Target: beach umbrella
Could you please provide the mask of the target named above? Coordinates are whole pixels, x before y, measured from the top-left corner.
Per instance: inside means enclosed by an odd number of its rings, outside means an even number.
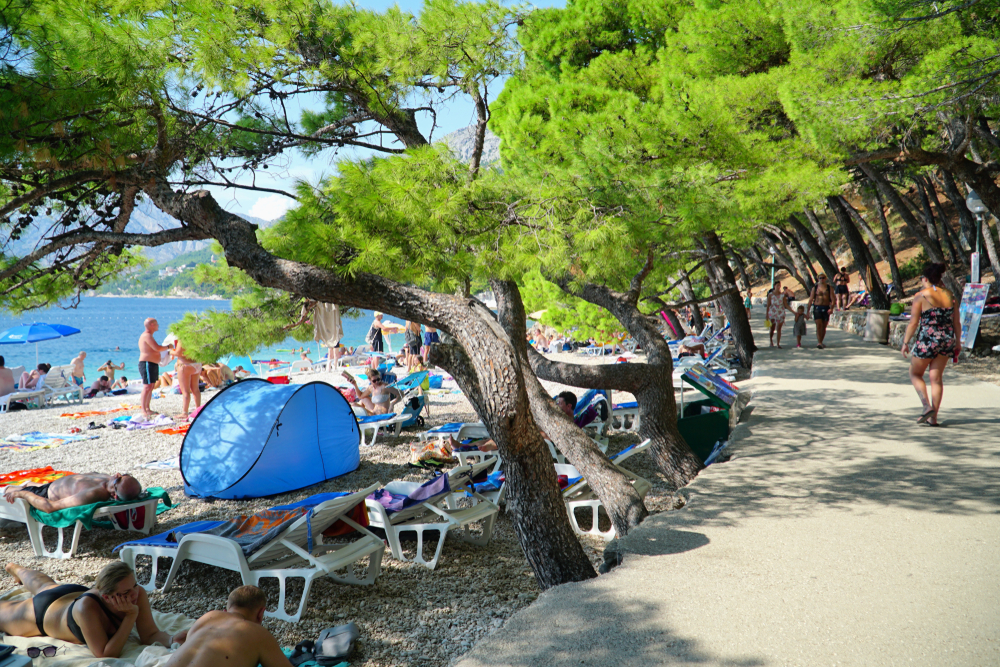
[[[36,367],[38,363],[38,342],[60,338],[80,333],[79,329],[61,324],[31,323],[33,324],[24,324],[10,328],[0,333],[0,344],[20,344],[35,343],[36,351]]]

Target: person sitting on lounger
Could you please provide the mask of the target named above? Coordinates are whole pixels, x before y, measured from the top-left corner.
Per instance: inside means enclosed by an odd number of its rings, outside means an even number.
[[[142,487],[134,477],[120,473],[109,475],[97,473],[67,475],[45,485],[3,486],[3,495],[10,504],[20,497],[33,507],[43,512],[53,512],[71,507],[82,506],[110,500],[133,500],[142,493]]]
[[[575,394],[569,391],[566,391],[559,394],[556,398],[556,404],[572,419],[577,426],[581,428],[594,421],[598,417],[597,409],[592,405],[588,406],[579,416],[574,418],[574,413],[578,400]]]
[[[85,644],[97,658],[119,658],[132,629],[137,630],[141,644],[149,645],[156,642],[170,647],[173,637],[159,630],[154,621],[146,592],[137,585],[132,569],[122,561],[116,561],[104,567],[97,576],[94,588],[73,584],[59,584],[43,573],[10,562],[4,569],[33,595],[27,600],[0,602],[0,631],[10,635],[26,637],[47,637],[77,644]]]
[[[43,388],[46,376],[51,366],[45,363],[39,363],[35,371],[27,372],[22,372],[18,384],[19,390],[38,389]]]
[[[368,415],[379,414],[387,414],[393,411],[393,407],[403,398],[398,390],[387,386],[378,370],[374,368],[370,368],[365,371],[371,384],[364,391],[360,390],[355,379],[346,371],[341,374],[354,386],[357,393],[357,401],[351,405],[363,407]]]
[[[222,665],[233,667],[291,667],[291,663],[284,654],[275,638],[262,625],[266,604],[266,596],[258,587],[246,585],[233,590],[229,596],[225,611],[211,611],[199,618],[189,630],[180,632],[173,639],[184,642],[166,664],[166,667],[215,667]]]

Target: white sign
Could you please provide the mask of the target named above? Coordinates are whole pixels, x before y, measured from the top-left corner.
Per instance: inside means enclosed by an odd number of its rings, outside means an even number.
[[[989,290],[989,285],[983,284],[967,283],[964,289],[959,311],[959,316],[961,328],[961,342],[963,347],[971,350],[974,345],[985,303]]]

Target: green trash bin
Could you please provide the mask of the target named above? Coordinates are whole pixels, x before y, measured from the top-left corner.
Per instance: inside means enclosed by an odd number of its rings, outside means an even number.
[[[693,451],[702,463],[710,456],[717,442],[728,440],[730,431],[730,418],[731,398],[735,401],[735,392],[731,392],[728,388],[736,388],[719,378],[702,366],[698,365],[682,374],[682,381],[695,388],[704,395],[704,398],[690,402],[684,401],[682,413],[678,420],[678,430]],[[717,410],[710,411],[711,407]]]

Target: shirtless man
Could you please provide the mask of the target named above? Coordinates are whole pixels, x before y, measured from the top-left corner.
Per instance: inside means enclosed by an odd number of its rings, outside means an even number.
[[[827,281],[827,277],[821,274],[817,277],[817,282],[810,295],[808,304],[812,309],[813,319],[815,320],[818,349],[825,349],[824,341],[834,297],[834,291]],[[809,318],[809,307],[806,308],[806,318]]]
[[[138,343],[140,353],[139,364],[139,373],[143,383],[143,388],[141,394],[141,413],[148,418],[152,416],[150,409],[150,403],[153,390],[159,378],[159,365],[161,358],[161,353],[173,349],[172,347],[159,345],[152,336],[158,329],[158,321],[153,318],[147,318],[144,322],[145,331],[140,337]]]
[[[230,593],[225,611],[212,611],[204,615],[186,632],[179,633],[172,639],[183,642],[164,667],[215,667],[222,665],[233,667],[291,667],[291,664],[272,635],[261,625],[266,605],[266,596],[257,586],[241,586]]]
[[[4,487],[3,494],[8,503],[12,503],[19,497],[43,513],[110,500],[133,500],[142,493],[141,485],[134,477],[120,473],[111,475],[95,473],[68,475],[46,484],[38,486],[33,485],[11,486]]]
[[[3,356],[0,356],[0,397],[12,393],[15,389],[15,380],[11,370],[5,367],[5,360]]]
[[[87,355],[86,351],[81,351],[70,363],[72,377],[77,386],[83,386],[85,380],[84,365],[84,361]]]

